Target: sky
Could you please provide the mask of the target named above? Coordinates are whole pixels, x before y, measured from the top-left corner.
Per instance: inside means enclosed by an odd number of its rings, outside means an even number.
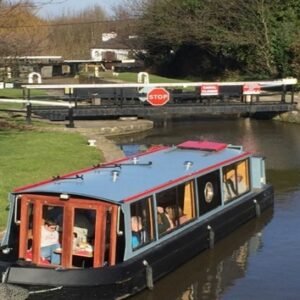
[[[63,12],[67,13],[68,11],[72,12],[79,11],[96,4],[102,7],[107,13],[111,14],[111,7],[122,3],[122,0],[34,0],[33,2],[37,4],[37,5],[41,7],[38,12],[38,15],[45,18],[53,16],[58,16]]]

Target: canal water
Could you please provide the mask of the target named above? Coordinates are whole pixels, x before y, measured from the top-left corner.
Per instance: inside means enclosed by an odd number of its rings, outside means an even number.
[[[142,150],[152,145],[166,144],[175,145],[183,141],[191,139],[203,139],[241,145],[247,150],[266,156],[267,175],[268,181],[274,185],[275,191],[275,207],[262,214],[260,218],[250,221],[232,234],[216,244],[214,249],[205,251],[172,273],[155,283],[154,291],[145,291],[133,297],[132,300],[158,300],[162,299],[173,300],[231,299],[254,300],[299,299],[300,291],[300,148],[300,125],[282,123],[271,121],[261,121],[248,119],[228,120],[219,120],[215,119],[202,121],[197,120],[189,121],[171,122],[163,127],[158,127],[145,134],[132,137],[126,139],[122,138],[117,140],[123,150],[130,154],[134,153],[137,149]]]

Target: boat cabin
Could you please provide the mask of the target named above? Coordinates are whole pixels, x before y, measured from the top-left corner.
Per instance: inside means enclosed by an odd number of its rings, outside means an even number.
[[[50,268],[94,268],[119,264],[151,249],[197,223],[201,223],[206,218],[234,204],[255,189],[260,189],[265,183],[264,158],[252,156],[240,147],[205,141],[188,141],[173,147],[159,147],[137,155],[110,163],[94,166],[90,168],[17,189],[10,195],[11,207],[7,233],[1,245],[14,245],[17,258],[27,263]],[[49,253],[45,254],[44,249],[54,244]]]

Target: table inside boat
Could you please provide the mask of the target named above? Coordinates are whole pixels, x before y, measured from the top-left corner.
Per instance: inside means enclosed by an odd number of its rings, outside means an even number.
[[[92,258],[93,256],[93,251],[88,250],[83,248],[77,248],[72,251],[72,255],[84,257],[88,258]],[[63,250],[62,248],[58,248],[60,249],[56,249],[54,252],[58,254],[62,254]]]

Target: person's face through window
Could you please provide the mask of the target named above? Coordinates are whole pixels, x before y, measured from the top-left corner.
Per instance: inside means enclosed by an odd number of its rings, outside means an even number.
[[[46,227],[45,227],[47,230],[52,232],[56,230],[56,225],[46,225]]]

